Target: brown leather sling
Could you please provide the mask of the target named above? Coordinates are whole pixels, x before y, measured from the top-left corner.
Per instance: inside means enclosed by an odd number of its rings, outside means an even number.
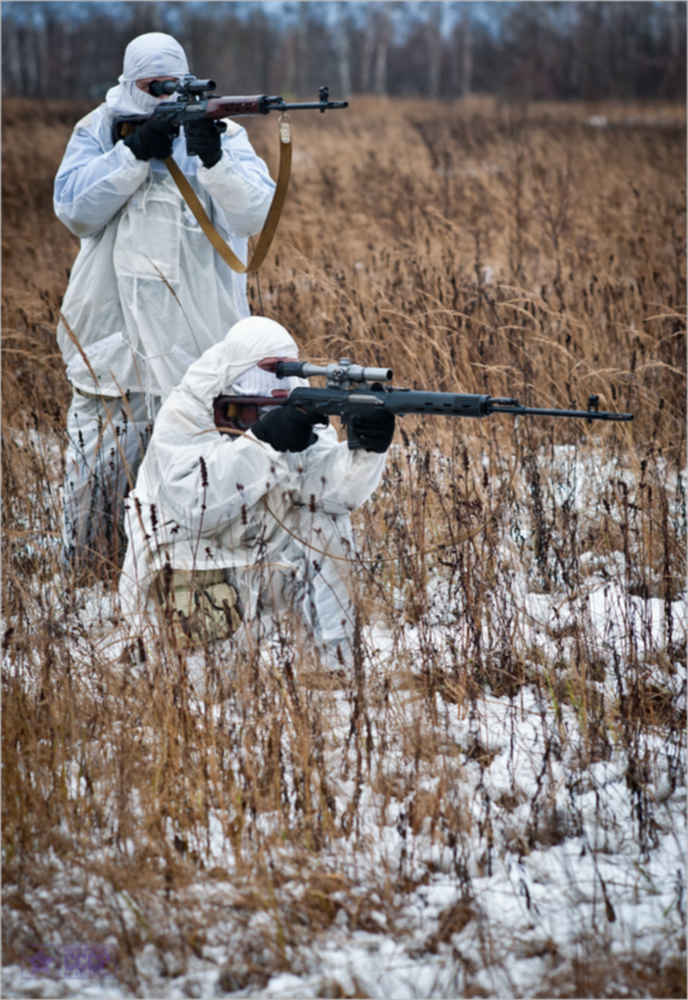
[[[290,176],[292,152],[290,124],[284,115],[280,117],[279,128],[280,150],[278,181],[266,220],[248,264],[244,265],[222,238],[214,227],[203,206],[185,176],[171,156],[164,161],[186,203],[199,223],[209,241],[232,270],[241,273],[256,272],[266,256],[275,233],[286,195]]]

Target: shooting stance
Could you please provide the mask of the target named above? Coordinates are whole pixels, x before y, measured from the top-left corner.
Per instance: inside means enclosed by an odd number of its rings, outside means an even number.
[[[188,75],[187,59],[181,45],[169,35],[149,32],[128,44],[118,85],[108,90],[105,102],[76,124],[53,185],[56,216],[82,241],[63,301],[58,341],[74,391],[67,421],[68,440],[64,489],[64,547],[66,560],[79,564],[91,562],[95,555],[117,563],[123,496],[134,481],[160,402],[181,380],[188,367],[240,319],[249,315],[245,275],[229,269],[213,248],[179,192],[164,161],[171,157],[183,172],[218,233],[240,259],[246,259],[248,237],[262,230],[275,186],[263,161],[256,155],[243,128],[232,121],[203,118],[180,125],[150,116],[170,96],[154,84]],[[120,138],[113,127],[119,119],[145,118]]]
[[[350,419],[355,445],[339,440],[327,417],[295,406],[257,407],[252,399],[291,392],[308,384],[299,377],[278,378],[273,372],[275,359],[297,360],[297,346],[286,329],[268,318],[253,316],[234,325],[222,342],[206,350],[163,404],[134,488],[127,500],[126,529],[129,543],[118,589],[125,613],[160,612],[171,624],[182,647],[231,636],[239,627],[252,638],[270,637],[274,617],[297,611],[323,654],[326,668],[350,662],[353,621],[345,570],[353,545],[349,513],[369,499],[380,480],[396,423],[393,414],[378,406]],[[231,392],[234,406],[218,428],[216,400]]]

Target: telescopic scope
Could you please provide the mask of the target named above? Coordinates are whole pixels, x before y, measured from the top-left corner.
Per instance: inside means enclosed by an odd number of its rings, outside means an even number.
[[[391,369],[385,368],[366,367],[354,364],[347,359],[342,359],[338,362],[321,366],[299,361],[289,362],[280,361],[276,365],[274,370],[278,377],[297,376],[307,378],[314,376],[326,376],[331,383],[359,382],[384,382],[392,379],[393,373]]]
[[[155,80],[151,82],[148,88],[149,92],[152,96],[159,97],[165,95],[171,95],[177,91],[182,94],[191,95],[205,94],[205,92],[215,90],[216,86],[216,82],[211,79],[200,79],[192,75],[187,75],[178,79],[172,80]]]

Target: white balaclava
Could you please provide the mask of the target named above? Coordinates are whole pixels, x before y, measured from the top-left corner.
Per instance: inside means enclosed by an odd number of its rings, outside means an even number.
[[[224,339],[206,350],[202,356],[190,366],[176,392],[189,392],[208,407],[208,412],[212,414],[212,402],[219,394],[270,395],[273,389],[291,389],[309,384],[304,380],[296,377],[279,379],[272,373],[257,367],[259,361],[268,357],[298,358],[298,347],[288,331],[279,323],[266,317],[253,315],[239,321],[231,327]]]
[[[126,46],[123,63],[123,71],[118,80],[118,85],[107,91],[105,102],[115,115],[133,115],[150,114],[155,108],[160,100],[171,100],[169,94],[156,98],[136,86],[136,81],[141,79],[172,76],[179,77],[189,73],[187,58],[181,45],[170,35],[158,32],[150,32],[136,37]]]
[[[278,379],[274,373],[261,369],[256,365],[248,370],[236,380],[231,387],[232,392],[244,395],[270,396],[273,390],[278,389],[291,388],[291,380]]]
[[[234,339],[247,336],[255,338],[252,343],[258,343],[262,337],[266,336],[264,357],[271,356],[282,356],[297,359],[298,353],[295,344],[285,328],[274,322],[263,317],[253,316],[234,327]],[[273,372],[267,371],[254,364],[235,379],[228,388],[233,393],[244,395],[270,396],[275,389],[288,391],[300,385],[308,385],[305,380],[294,377],[279,379]],[[282,331],[286,336],[283,348],[276,347],[274,339],[276,334],[278,344]]]

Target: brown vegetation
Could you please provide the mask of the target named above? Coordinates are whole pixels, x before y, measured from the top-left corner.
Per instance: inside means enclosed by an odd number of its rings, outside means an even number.
[[[591,788],[590,766],[619,756],[624,762],[629,814],[616,816],[599,788],[599,830],[628,826],[641,848],[651,853],[666,820],[660,809],[683,785],[684,710],[674,682],[685,656],[685,631],[675,612],[685,593],[685,136],[681,112],[672,108],[494,107],[491,102],[433,103],[362,99],[341,115],[295,119],[293,184],[270,258],[250,287],[251,308],[285,323],[311,361],[341,357],[394,367],[395,384],[511,396],[535,405],[583,405],[596,393],[603,408],[634,411],[634,423],[403,420],[382,489],[358,518],[357,600],[363,622],[386,628],[390,651],[380,658],[370,631],[360,638],[351,689],[337,701],[306,691],[298,680],[311,655],[286,633],[271,665],[246,657],[227,663],[225,647],[210,648],[192,664],[161,642],[145,662],[128,651],[114,598],[116,579],[78,589],[59,563],[61,455],[69,390],[54,339],[57,312],[77,243],[52,215],[52,180],[79,106],[10,102],[3,105],[3,730],[4,962],[21,964],[34,949],[85,938],[116,950],[119,980],[136,994],[143,989],[141,955],[152,954],[162,977],[184,976],[198,957],[217,964],[221,990],[259,989],[279,970],[304,971],[308,943],[334,925],[404,938],[405,900],[438,870],[422,854],[421,837],[447,851],[458,899],[440,912],[421,952],[453,954],[462,995],[485,995],[474,959],[460,957],[468,927],[480,945],[483,965],[506,967],[524,951],[544,961],[540,996],[678,996],[685,985],[673,938],[654,963],[630,950],[613,961],[590,925],[564,957],[556,944],[495,940],[471,885],[475,872],[488,876],[500,851],[517,859],[581,833],[576,796]],[[539,731],[536,788],[514,787],[491,800],[482,783],[500,749],[478,725],[495,697],[511,705],[513,723]],[[608,611],[618,641],[604,645],[592,625],[588,594],[606,581],[621,597]],[[395,868],[373,862],[370,810],[381,832],[393,820],[405,846]],[[275,168],[276,121],[248,122],[254,144]],[[522,575],[555,613],[539,622],[517,596]],[[570,804],[557,804],[553,760],[566,760]],[[615,890],[600,878],[607,929],[614,923]],[[336,851],[359,853],[361,876],[343,870]],[[464,745],[456,741],[455,720],[477,725]],[[323,979],[326,996],[348,996],[350,987]],[[661,629],[652,631],[651,603],[663,598]],[[472,804],[463,788],[476,772],[481,775]],[[586,124],[592,111],[607,115],[606,128]]]

